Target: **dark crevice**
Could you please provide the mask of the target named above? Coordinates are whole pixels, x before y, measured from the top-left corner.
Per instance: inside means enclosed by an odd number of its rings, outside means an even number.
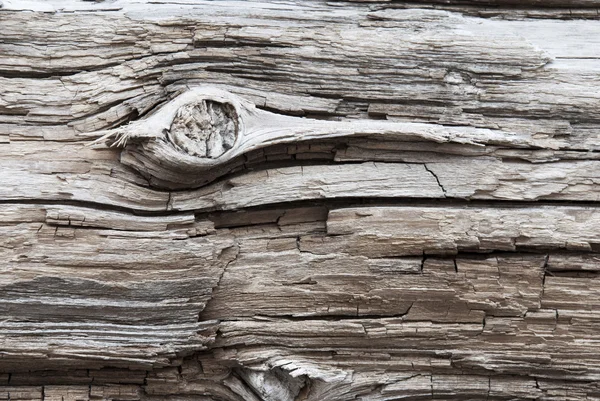
[[[595,278],[600,277],[600,271],[580,270],[572,269],[574,270],[546,270],[545,273],[553,277],[579,278]],[[544,279],[545,281],[545,275]]]
[[[426,163],[423,163],[424,168],[434,177],[438,185],[442,191],[445,197],[447,197],[447,193],[445,188],[444,187],[441,183],[437,175],[428,167]]]
[[[583,10],[587,9],[592,10],[598,9],[598,6],[585,5],[584,1],[564,1],[552,0],[548,1],[540,0],[455,0],[430,0],[416,1],[412,0],[409,4],[413,6],[427,4],[439,4],[451,6],[466,5],[476,7],[480,9],[496,9],[519,10],[534,10],[538,9],[551,10],[567,10],[572,9]],[[397,0],[392,0],[392,3],[404,3],[403,1]]]
[[[524,5],[519,5],[493,4],[490,2],[484,4],[473,2],[456,2],[454,5],[446,1],[439,1],[431,0],[427,3],[385,3],[381,9],[403,9],[419,7],[424,7],[436,10],[443,10],[460,13],[469,16],[489,19],[493,18],[498,19],[514,20],[535,19],[566,20],[598,20],[599,8],[593,6],[585,7],[579,6],[575,7],[564,6],[544,7],[542,3],[530,6]],[[579,12],[573,14],[572,9],[579,11],[586,11],[590,14],[583,14]]]
[[[168,211],[172,210],[172,199],[173,193],[169,191],[168,194],[168,198],[166,203],[165,210]]]
[[[417,100],[390,98],[377,98],[375,101],[371,98],[363,98],[356,96],[341,96],[333,98],[338,98],[350,102],[359,102],[369,104],[373,103],[403,106],[427,106],[448,108],[450,106],[448,101],[442,100],[421,99]],[[313,96],[325,97],[320,93],[316,92],[314,93],[309,93]],[[422,83],[431,83],[431,81],[423,80]]]
[[[195,40],[193,44],[195,48],[249,48],[247,47],[256,48],[290,48],[295,46],[278,43],[257,41],[255,42],[239,40],[234,40],[226,39],[224,40],[214,40],[216,41],[206,40],[202,41],[200,40],[196,41]]]
[[[61,200],[57,200],[31,199],[23,198],[18,200],[10,199],[0,199],[0,205],[4,204],[25,205],[56,206],[74,206],[93,209],[101,211],[110,211],[127,213],[138,216],[155,216],[159,217],[187,213],[180,211],[174,212],[141,210],[122,206],[112,205],[90,201],[76,200],[69,199]]]
[[[90,72],[98,71],[116,66],[117,66],[128,60],[125,60],[117,62],[112,62],[98,66],[80,69],[76,69],[62,68],[59,70],[42,71],[4,70],[0,69],[0,77],[5,78],[35,79],[48,79],[57,78],[76,75],[76,74]]]
[[[542,282],[542,292],[545,288],[545,283],[547,275],[551,275],[553,274],[549,271],[548,266],[550,255],[551,254],[547,254],[544,259],[543,271]]]
[[[392,314],[387,313],[375,314],[358,314],[349,312],[347,315],[343,314],[319,315],[312,315],[300,316],[287,314],[259,315],[254,315],[255,318],[264,319],[278,319],[292,321],[328,321],[333,322],[337,321],[350,320],[378,319],[393,318],[400,318],[406,316],[410,311],[414,303],[412,303],[405,312]],[[241,319],[237,318],[238,319],[221,319],[222,322],[231,321],[238,321]],[[248,321],[254,317],[247,317]]]
[[[400,197],[338,197],[340,198],[316,199],[309,199],[286,202],[266,203],[262,205],[226,210],[211,209],[197,211],[196,215],[197,219],[204,219],[217,214],[235,213],[241,211],[260,211],[278,209],[289,209],[313,206],[322,206],[330,209],[341,208],[370,207],[412,207],[416,206],[424,208],[443,207],[501,209],[528,209],[549,206],[553,208],[572,207],[600,208],[600,202],[548,200],[542,201],[516,201],[494,200],[468,200],[456,198],[441,198],[437,199],[416,197],[412,198]],[[55,206],[59,205],[84,207],[99,210],[122,212],[140,216],[169,216],[192,212],[196,210],[142,210],[131,207],[119,206],[95,202],[69,199],[61,200],[49,200],[24,198],[19,200],[9,199],[0,199],[0,204],[33,205],[42,205]]]
[[[496,250],[486,253],[482,253],[466,251],[461,250],[450,257],[458,262],[462,259],[467,260],[483,260],[491,258],[517,256],[515,255],[524,256],[538,256],[536,257],[548,256],[548,252],[542,252],[532,249],[525,249],[523,250],[508,251],[506,250]],[[572,251],[560,249],[557,249],[553,254],[581,256],[581,251]],[[448,258],[446,255],[427,255],[430,256],[434,256],[441,259]]]

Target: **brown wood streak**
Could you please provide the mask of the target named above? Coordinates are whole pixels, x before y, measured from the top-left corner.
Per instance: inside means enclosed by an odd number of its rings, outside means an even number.
[[[600,123],[600,28],[597,1],[490,0],[389,2],[255,1],[162,1],[150,2],[0,1],[0,280],[0,401],[162,400],[293,401],[495,399],[587,400],[600,398],[599,313],[600,233]],[[177,101],[195,91],[208,99],[181,108]],[[121,148],[90,143],[103,135]]]

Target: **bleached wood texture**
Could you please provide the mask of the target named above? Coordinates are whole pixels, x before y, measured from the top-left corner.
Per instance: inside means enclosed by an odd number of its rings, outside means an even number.
[[[97,400],[132,401],[270,401],[517,400],[600,400],[600,117],[600,0],[334,1],[146,1],[0,0],[0,400],[86,401]]]

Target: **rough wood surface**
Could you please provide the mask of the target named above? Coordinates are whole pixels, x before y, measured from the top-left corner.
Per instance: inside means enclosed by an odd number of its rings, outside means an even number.
[[[595,0],[335,1],[146,1],[0,0],[0,400],[105,401],[261,401],[526,400],[600,400],[600,115],[600,2]]]

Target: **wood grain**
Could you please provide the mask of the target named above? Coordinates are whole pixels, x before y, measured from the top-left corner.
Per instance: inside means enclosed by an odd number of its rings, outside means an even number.
[[[586,400],[600,399],[599,208],[600,192],[600,32],[598,1],[479,0],[447,1],[152,1],[1,0],[0,11],[0,400],[41,401],[199,401]]]

